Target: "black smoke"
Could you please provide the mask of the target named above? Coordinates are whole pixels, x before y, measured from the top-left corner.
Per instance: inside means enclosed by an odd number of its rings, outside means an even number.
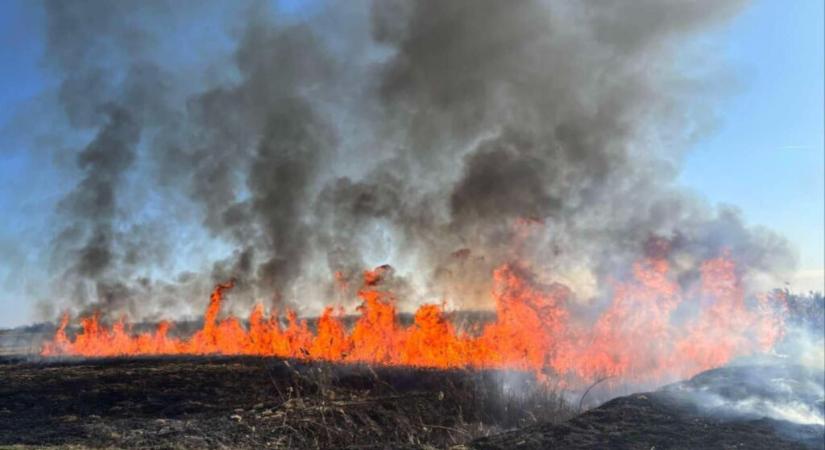
[[[334,272],[357,288],[359,270],[390,262],[410,301],[442,299],[475,306],[485,302],[493,267],[513,259],[525,260],[541,277],[569,283],[581,298],[597,296],[605,279],[621,277],[652,240],[662,238],[683,280],[689,283],[699,261],[730,250],[746,280],[774,282],[794,265],[786,241],[769,231],[744,225],[734,208],[714,209],[676,184],[681,156],[713,127],[716,94],[702,71],[686,69],[707,62],[690,50],[696,38],[721,26],[744,7],[742,1],[560,1],[439,0],[313,3],[300,13],[287,13],[266,2],[205,3],[198,9],[176,1],[111,2],[90,0],[77,2],[45,1],[48,41],[44,62],[59,76],[58,105],[72,129],[94,135],[73,156],[78,181],[60,204],[55,230],[53,264],[59,295],[49,301],[144,315],[190,303],[210,283],[236,278],[239,297],[309,308],[333,299]]]

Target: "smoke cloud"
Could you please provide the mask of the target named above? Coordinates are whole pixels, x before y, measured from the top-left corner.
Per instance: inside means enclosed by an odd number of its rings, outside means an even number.
[[[161,310],[183,312],[213,282],[236,278],[239,303],[264,300],[310,312],[339,295],[334,274],[354,289],[361,269],[390,262],[404,299],[412,303],[445,299],[457,305],[480,307],[488,303],[493,267],[512,260],[526,261],[541,280],[565,282],[585,302],[599,297],[607,280],[625,277],[633,261],[653,250],[672,261],[681,282],[692,283],[701,260],[729,251],[750,286],[762,288],[778,281],[795,263],[785,240],[769,231],[745,225],[734,208],[713,208],[676,184],[681,155],[712,128],[718,88],[697,66],[691,46],[697,36],[722,25],[745,6],[742,1],[560,1],[439,0],[313,3],[296,12],[261,2],[206,3],[196,10],[181,3],[155,0],[146,2],[45,2],[48,42],[44,59],[60,80],[57,105],[71,130],[89,138],[65,160],[77,180],[56,211],[52,259],[56,295],[48,301],[57,309],[101,309],[105,314],[149,317]]]

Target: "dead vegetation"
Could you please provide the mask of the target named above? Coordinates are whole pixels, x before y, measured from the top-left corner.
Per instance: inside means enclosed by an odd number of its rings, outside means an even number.
[[[825,448],[821,427],[800,426],[758,417],[732,420],[708,416],[669,389],[617,398],[578,416],[572,408],[584,393],[567,393],[537,383],[529,374],[455,370],[450,371],[359,365],[339,365],[257,357],[167,357],[48,361],[0,356],[0,448],[292,448],[376,448],[531,449],[554,448],[586,449],[715,448]],[[742,385],[738,368],[712,370],[715,380],[726,374],[724,387]],[[709,372],[685,383],[696,383],[709,377]],[[764,374],[764,367],[748,368]]]
[[[556,423],[569,418],[575,413],[556,391],[539,384],[526,374],[452,370],[448,371],[309,363],[271,358],[234,357],[178,358],[156,358],[54,361],[50,362],[4,359],[0,367],[0,445],[75,445],[95,447],[167,448],[444,448],[505,430],[542,422]]]

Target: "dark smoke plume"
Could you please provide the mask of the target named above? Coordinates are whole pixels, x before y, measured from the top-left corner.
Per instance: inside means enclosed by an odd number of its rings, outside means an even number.
[[[305,14],[285,13],[265,2],[204,3],[197,10],[178,2],[45,2],[49,37],[45,60],[61,79],[58,98],[70,127],[94,135],[74,158],[79,181],[61,204],[53,262],[59,284],[77,305],[146,316],[185,305],[214,281],[236,278],[238,298],[269,300],[309,309],[335,299],[334,274],[355,290],[362,268],[393,263],[402,298],[412,301],[443,299],[474,307],[486,304],[492,268],[513,259],[528,261],[540,278],[567,283],[582,300],[598,297],[605,280],[624,276],[633,261],[651,251],[672,260],[685,284],[695,279],[697,261],[729,250],[749,282],[774,281],[795,263],[785,241],[770,232],[744,225],[733,208],[715,210],[675,184],[682,154],[712,127],[715,90],[699,70],[686,70],[685,61],[700,66],[690,48],[695,36],[722,25],[744,6],[739,0],[600,1],[396,0],[314,3]]]

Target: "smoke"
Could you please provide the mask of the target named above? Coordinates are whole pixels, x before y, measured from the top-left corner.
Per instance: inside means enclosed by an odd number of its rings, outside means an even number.
[[[61,273],[60,278],[75,290],[74,296],[84,302],[90,297],[84,290],[90,285],[96,290],[98,300],[108,307],[118,309],[114,304],[127,300],[125,287],[118,279],[125,261],[137,256],[118,253],[129,243],[118,235],[117,223],[119,204],[124,178],[135,161],[145,119],[156,114],[154,106],[144,101],[146,91],[156,73],[151,66],[128,60],[119,82],[111,82],[116,75],[112,69],[98,63],[93,29],[97,26],[113,34],[111,41],[134,52],[140,52],[141,35],[128,36],[128,29],[113,26],[112,21],[122,20],[124,11],[103,7],[97,10],[89,28],[84,15],[62,3],[50,3],[48,46],[49,62],[58,71],[65,74],[58,89],[58,99],[70,125],[78,128],[96,129],[94,137],[75,157],[76,168],[82,173],[82,178],[57,206],[64,223],[54,240],[53,263]],[[85,280],[91,284],[78,284],[75,280]],[[65,35],[72,35],[72,39],[66,40]]]
[[[723,421],[734,420],[761,420],[770,425],[779,435],[805,444],[811,448],[821,448],[825,431],[825,376],[821,365],[808,367],[795,365],[778,365],[769,363],[760,365],[736,365],[704,372],[687,381],[667,386],[662,391],[695,406],[701,414],[715,417]]]
[[[404,300],[442,300],[475,307],[488,304],[493,267],[512,260],[526,261],[542,280],[565,282],[583,302],[599,296],[606,280],[624,277],[652,240],[661,240],[683,283],[694,282],[700,261],[728,250],[753,288],[774,284],[795,262],[786,242],[771,232],[746,226],[733,208],[714,209],[675,184],[682,154],[712,129],[719,88],[713,82],[716,69],[694,69],[707,62],[691,50],[696,37],[723,24],[743,7],[742,1],[549,2],[481,0],[314,3],[297,12],[263,2],[206,3],[199,9],[161,0],[145,2],[45,2],[48,40],[44,61],[59,76],[58,105],[71,129],[90,138],[64,170],[77,175],[77,183],[60,203],[55,228],[52,262],[56,291],[52,305],[147,317],[162,310],[182,311],[213,282],[236,278],[238,304],[260,299],[312,311],[335,296],[334,278],[354,289],[361,269],[392,263]]]

